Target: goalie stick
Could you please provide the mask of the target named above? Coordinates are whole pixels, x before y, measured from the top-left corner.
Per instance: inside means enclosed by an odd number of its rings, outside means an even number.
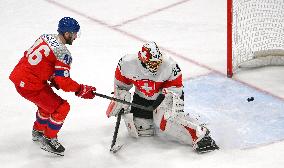
[[[94,92],[93,91],[94,95],[108,99],[112,100],[125,104],[127,104],[134,107],[149,111],[153,111],[160,105],[163,100],[164,100],[165,96],[164,94],[159,94],[159,95],[156,100],[153,104],[153,105],[148,107],[141,105],[133,103],[119,99],[112,97],[102,94],[96,92]]]
[[[154,102],[152,106],[147,107],[137,104],[129,102],[119,99],[102,94],[96,92],[92,92],[94,93],[94,95],[108,99],[116,101],[121,103],[130,105],[135,107],[138,108],[149,111],[154,111],[161,103],[164,100],[165,96],[164,94],[160,94],[157,98],[155,102]],[[110,150],[112,153],[116,153],[117,151],[121,149],[122,145],[116,145],[116,143],[119,127],[121,119],[122,114],[123,116],[124,110],[125,109],[121,109],[117,116],[117,119],[115,129],[113,136],[112,142]]]
[[[113,136],[112,142],[110,150],[112,153],[116,153],[117,151],[121,149],[122,145],[116,145],[116,142],[119,128],[122,114],[124,113],[124,109],[122,108],[119,113],[118,112],[117,119],[115,129]]]

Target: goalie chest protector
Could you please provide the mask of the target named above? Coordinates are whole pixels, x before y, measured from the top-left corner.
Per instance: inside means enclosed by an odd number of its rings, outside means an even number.
[[[115,73],[115,85],[121,88],[125,88],[126,90],[130,90],[133,85],[135,86],[135,93],[139,95],[139,96],[148,100],[152,100],[156,99],[161,92],[163,88],[168,88],[172,87],[182,89],[182,76],[181,71],[178,65],[172,58],[164,56],[162,64],[158,68],[157,72],[154,74],[149,71],[144,67],[142,65],[140,61],[136,55],[126,55],[120,59]]]

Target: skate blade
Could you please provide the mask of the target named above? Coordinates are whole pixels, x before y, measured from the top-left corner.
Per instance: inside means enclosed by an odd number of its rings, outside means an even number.
[[[59,156],[64,156],[64,152],[60,152],[62,153],[52,151],[48,148],[44,147],[41,147],[41,149],[53,154],[55,154]]]
[[[119,151],[122,147],[124,145],[116,145],[118,146],[113,146],[110,150],[110,152],[115,153]]]
[[[197,153],[200,154],[208,153],[216,150],[219,150],[219,147],[217,147],[215,148],[203,150],[196,150]]]

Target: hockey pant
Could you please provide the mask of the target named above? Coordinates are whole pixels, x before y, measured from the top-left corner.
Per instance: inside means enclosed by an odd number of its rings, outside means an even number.
[[[50,86],[46,85],[46,86],[41,89],[42,90],[34,91],[22,89],[21,87],[16,86],[16,89],[21,96],[34,103],[38,108],[37,112],[36,113],[36,121],[34,122],[33,129],[40,131],[42,131],[47,138],[53,138],[57,137],[57,134],[61,128],[65,119],[67,115],[70,110],[70,106],[68,102],[67,101],[63,99],[55,93],[54,92]]]

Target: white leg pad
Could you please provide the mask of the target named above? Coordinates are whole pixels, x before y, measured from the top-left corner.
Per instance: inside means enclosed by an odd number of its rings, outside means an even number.
[[[166,122],[166,125],[164,131],[160,130],[159,132],[160,132],[167,135],[172,139],[179,141],[179,142],[192,145],[194,143],[191,135],[187,129],[184,127],[187,127],[191,129],[196,132],[196,137],[198,138],[194,141],[197,142],[205,136],[206,132],[207,129],[192,121],[191,121],[183,115],[183,113],[178,114],[173,117],[166,119],[168,117],[165,117],[162,111],[155,111],[154,116],[154,120],[155,126],[161,129],[161,127],[160,127],[162,122]]]
[[[123,114],[122,117],[123,118],[129,134],[132,138],[133,137],[138,138],[138,133],[134,123],[133,117],[133,113],[125,113],[127,114]]]
[[[200,125],[197,121],[193,119],[188,116],[185,116],[185,114],[183,111],[183,100],[179,98],[176,94],[172,93],[168,93],[163,101],[158,108],[154,111],[153,115],[155,126],[157,126],[164,133],[173,137],[179,141],[183,143],[188,143],[193,144],[193,141],[197,142],[204,137],[207,131],[208,130],[204,127],[200,126]]]
[[[196,132],[196,137],[198,138],[194,141],[197,142],[205,136],[207,132],[207,128],[200,125],[196,122],[193,121],[196,121],[187,117],[182,113],[180,113],[180,114],[176,116],[177,117],[172,119],[174,120],[170,120],[169,118],[170,123],[169,121],[170,124],[171,122],[178,125],[182,126],[184,129],[184,125],[185,126],[192,129]],[[189,132],[188,134],[190,135]]]
[[[138,135],[141,136],[152,136],[156,133],[155,132],[154,126],[153,119],[147,119],[134,117],[134,123],[138,132]]]

